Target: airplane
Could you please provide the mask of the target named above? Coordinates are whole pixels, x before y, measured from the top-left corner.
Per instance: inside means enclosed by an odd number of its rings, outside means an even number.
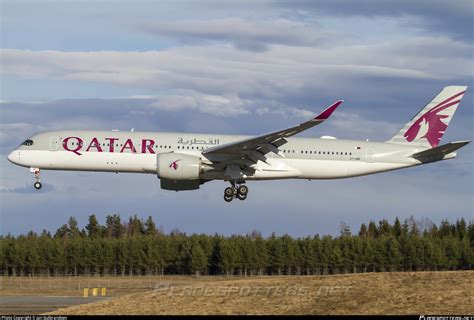
[[[214,180],[228,181],[232,185],[224,189],[224,200],[230,202],[234,199],[246,200],[249,190],[245,182],[255,180],[294,179],[337,179],[367,175],[416,166],[457,157],[456,151],[471,141],[457,141],[439,145],[440,141],[448,126],[466,91],[467,86],[447,86],[397,133],[385,142],[346,140],[325,136],[318,138],[292,137],[326,121],[343,101],[337,101],[313,118],[298,125],[258,136],[246,136],[191,133],[169,133],[126,131],[52,131],[37,134],[29,138],[8,155],[8,160],[17,165],[29,168],[36,180],[34,187],[38,190],[42,188],[40,174],[41,170],[62,170],[143,173],[155,174],[160,180],[162,189],[178,191],[199,189],[202,184]]]

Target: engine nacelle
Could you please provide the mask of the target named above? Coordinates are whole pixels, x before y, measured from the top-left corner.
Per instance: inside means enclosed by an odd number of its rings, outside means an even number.
[[[163,153],[157,155],[157,174],[160,179],[173,180],[196,180],[200,178],[200,174],[203,173],[206,167],[202,162],[200,157],[186,154],[170,152],[171,153]]]

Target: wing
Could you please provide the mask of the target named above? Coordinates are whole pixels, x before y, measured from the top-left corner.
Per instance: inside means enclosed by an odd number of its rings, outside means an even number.
[[[296,126],[255,137],[237,141],[213,147],[206,150],[202,153],[210,160],[213,161],[238,160],[249,160],[254,163],[255,163],[259,160],[266,162],[265,154],[272,152],[281,156],[284,157],[278,148],[287,142],[286,138],[290,137],[315,126],[326,120],[343,101],[341,100],[334,103],[312,119]]]

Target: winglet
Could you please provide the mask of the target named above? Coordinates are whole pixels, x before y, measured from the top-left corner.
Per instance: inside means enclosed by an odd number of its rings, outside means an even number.
[[[314,118],[314,120],[318,120],[322,121],[328,119],[331,115],[336,109],[341,103],[342,105],[343,100],[338,100],[340,101],[337,101],[327,108]]]

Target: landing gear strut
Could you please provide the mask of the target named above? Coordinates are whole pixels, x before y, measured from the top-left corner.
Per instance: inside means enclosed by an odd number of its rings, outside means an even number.
[[[231,182],[232,186],[233,187],[227,187],[224,192],[224,199],[226,202],[230,202],[235,198],[237,198],[241,200],[245,200],[246,199],[248,194],[248,190],[249,190],[247,186],[243,185],[235,186],[235,182]]]
[[[42,188],[42,183],[40,181],[40,169],[38,168],[30,168],[30,172],[33,172],[35,177],[36,181],[34,184],[34,188],[38,190]]]

